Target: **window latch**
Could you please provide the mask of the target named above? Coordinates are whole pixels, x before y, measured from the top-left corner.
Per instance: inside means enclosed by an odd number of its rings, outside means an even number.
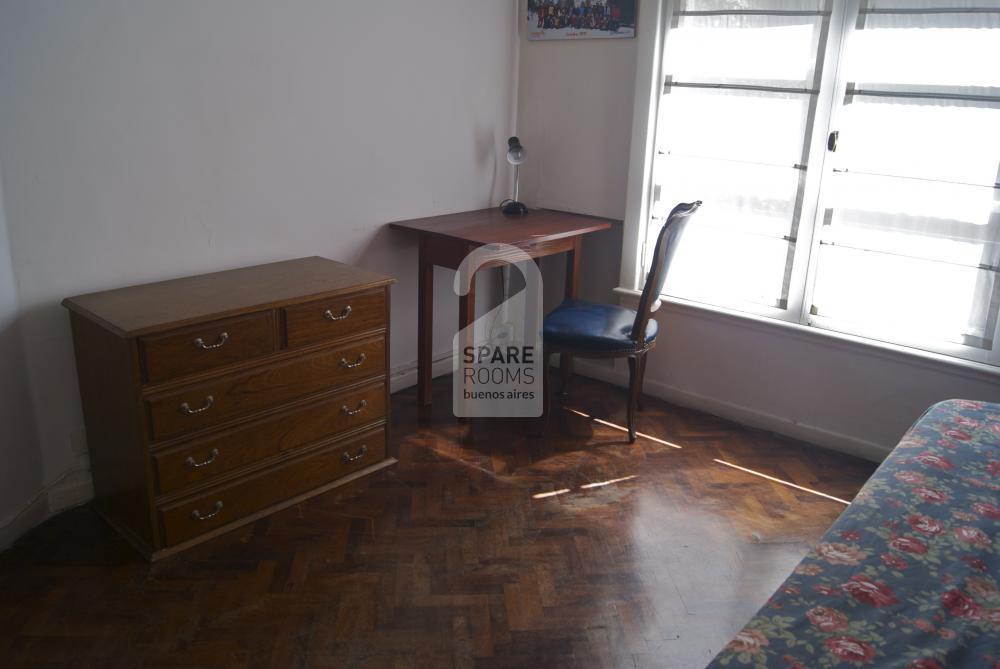
[[[832,131],[828,137],[827,147],[829,152],[836,152],[839,138],[839,131]]]

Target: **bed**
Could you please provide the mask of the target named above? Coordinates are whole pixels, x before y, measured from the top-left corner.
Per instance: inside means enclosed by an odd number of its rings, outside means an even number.
[[[898,667],[909,669],[938,669],[957,667],[1000,669],[1000,544],[996,537],[1000,508],[1000,404],[951,399],[931,407],[906,434],[845,511],[764,606],[709,664],[710,669],[741,667],[793,669],[846,666]]]

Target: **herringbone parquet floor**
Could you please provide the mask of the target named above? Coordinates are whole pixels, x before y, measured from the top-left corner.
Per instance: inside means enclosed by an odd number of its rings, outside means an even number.
[[[434,420],[418,423],[412,390],[394,396],[392,420],[401,463],[346,492],[323,495],[152,566],[141,561],[86,507],[66,512],[33,531],[0,557],[0,667],[544,667],[702,667],[766,598],[843,509],[845,504],[721,464],[719,460],[849,500],[875,466],[653,401],[639,417],[640,431],[651,436],[628,446],[622,432],[567,409],[621,424],[624,391],[580,378],[543,438],[531,437],[522,423],[461,423],[450,417],[448,379],[438,381]]]

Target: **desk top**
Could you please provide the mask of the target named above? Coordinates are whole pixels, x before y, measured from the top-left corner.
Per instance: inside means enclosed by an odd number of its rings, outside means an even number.
[[[496,243],[519,245],[556,240],[611,228],[611,221],[603,218],[543,209],[532,209],[526,217],[507,217],[497,208],[486,209],[390,223],[391,228],[414,231],[424,235],[450,238],[482,245]]]

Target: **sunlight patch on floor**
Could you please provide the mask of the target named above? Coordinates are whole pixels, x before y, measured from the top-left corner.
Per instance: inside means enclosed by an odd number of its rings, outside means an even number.
[[[579,486],[579,491],[597,488],[632,480],[638,478],[636,474],[604,481],[590,483]],[[539,493],[532,495],[532,499],[543,499],[561,495],[572,491],[568,488],[565,488],[547,492]]]
[[[718,459],[714,459],[714,462],[777,483],[802,491],[832,500],[847,505],[851,503],[846,500],[802,486],[750,469]]]
[[[590,415],[580,411],[566,407],[562,408],[569,412],[589,419],[602,425],[628,433],[628,428]],[[663,445],[678,449],[682,449],[683,447],[665,440],[637,431],[636,435]]]
[[[571,491],[568,487],[563,489],[556,490],[548,492],[533,494],[532,496],[533,499],[542,499],[552,497],[570,492]]]
[[[580,486],[581,490],[601,487],[637,478],[637,475],[631,475],[623,477],[604,481],[585,484]]]

